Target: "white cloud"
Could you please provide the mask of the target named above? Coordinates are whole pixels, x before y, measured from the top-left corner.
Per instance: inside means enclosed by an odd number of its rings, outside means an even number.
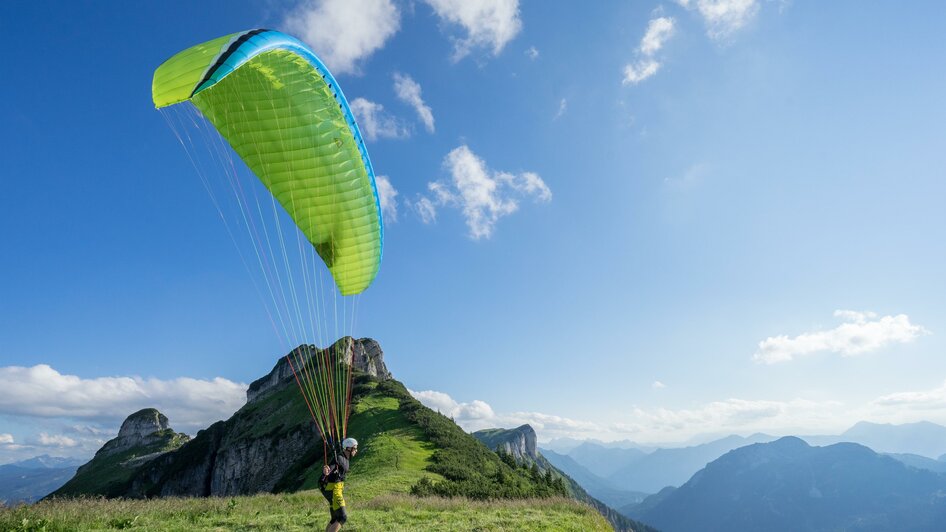
[[[41,432],[38,437],[36,443],[41,446],[46,447],[75,447],[79,444],[75,439],[61,435],[50,435],[44,432]]]
[[[884,408],[923,410],[942,410],[946,409],[946,381],[940,386],[930,390],[907,392],[900,392],[882,396],[874,400],[871,404]]]
[[[490,428],[510,428],[528,424],[545,438],[579,434],[587,437],[588,433],[599,429],[596,424],[553,415],[534,412],[516,412],[501,414],[496,414],[489,404],[480,400],[465,403],[456,401],[446,393],[435,391],[409,391],[413,396],[424,405],[453,419],[460,426],[469,432]]]
[[[379,198],[381,206],[382,214],[386,222],[397,222],[397,198],[398,192],[390,182],[388,177],[381,175],[377,175],[375,179],[378,190]]]
[[[677,0],[680,5],[688,9],[696,9],[703,19],[706,26],[708,36],[717,40],[725,39],[744,26],[754,17],[759,8],[758,0]]]
[[[639,49],[640,53],[647,56],[653,55],[661,49],[665,43],[674,34],[674,19],[667,17],[658,17],[658,18],[650,20],[644,36],[641,41]]]
[[[422,403],[444,414],[468,431],[499,427],[511,428],[528,423],[536,430],[541,441],[562,437],[608,441],[631,439],[638,442],[682,442],[699,435],[747,434],[761,432],[776,436],[791,434],[837,434],[859,421],[900,424],[925,420],[946,424],[946,381],[939,386],[927,390],[900,392],[881,396],[869,402],[852,405],[829,399],[814,400],[800,397],[784,400],[730,398],[703,403],[683,408],[652,408],[632,407],[618,413],[606,413],[604,422],[576,419],[539,412],[499,412],[485,401],[458,402],[446,393],[435,391],[409,392]]]
[[[427,197],[422,196],[412,205],[420,217],[423,223],[426,224],[434,223],[436,220],[437,209],[435,204]]]
[[[518,210],[518,197],[533,197],[536,201],[547,202],[551,200],[551,191],[539,175],[532,172],[525,172],[518,174],[490,170],[484,161],[474,154],[467,146],[463,145],[451,151],[444,159],[444,165],[451,177],[450,182],[432,182],[427,185],[434,199],[422,195],[415,206],[425,223],[434,221],[436,213],[435,207],[452,206],[460,209],[466,220],[470,237],[476,240],[490,237],[499,219]]]
[[[834,430],[845,428],[858,419],[843,415],[841,403],[833,401],[815,401],[800,399],[785,401],[730,399],[703,404],[692,408],[676,409],[659,408],[653,409],[632,408],[614,420],[602,423],[537,412],[497,412],[486,402],[477,400],[467,403],[457,401],[447,394],[439,391],[409,391],[421,403],[451,418],[468,432],[489,428],[513,428],[527,423],[533,427],[542,441],[563,437],[609,441],[632,438],[640,442],[682,441],[700,434],[746,433],[763,431],[785,433],[793,429]]]
[[[655,389],[662,389],[667,388],[665,384],[658,380],[659,381],[654,381],[652,384],[652,388]]]
[[[480,47],[490,49],[493,55],[498,55],[509,41],[518,34],[522,26],[519,14],[518,0],[425,0],[434,10],[438,17],[449,23],[461,26],[467,35],[463,38],[453,40],[455,47],[453,57],[455,62],[468,55],[474,48]]]
[[[564,115],[567,110],[567,99],[563,97],[560,101],[559,107],[553,119],[553,120],[557,120],[559,118]]]
[[[117,424],[133,412],[148,407],[155,407],[168,416],[173,427],[178,430],[191,431],[204,428],[215,421],[227,418],[244,404],[247,385],[220,378],[206,380],[183,377],[167,380],[134,376],[83,379],[74,375],[64,375],[44,363],[31,367],[9,366],[0,368],[0,414],[5,414],[43,418],[77,418]]]
[[[0,433],[0,445],[14,444],[14,438],[12,434],[6,433]]]
[[[660,65],[657,61],[650,59],[641,60],[634,64],[629,64],[625,66],[624,77],[623,84],[637,84],[655,75],[659,69]]]
[[[400,14],[392,0],[305,0],[289,13],[282,23],[287,30],[309,44],[318,56],[324,61],[334,74],[355,73],[361,61],[380,49],[399,30]]]
[[[540,54],[538,49],[534,46],[530,46],[525,52],[525,54],[530,60],[534,60],[538,58]]]
[[[397,97],[402,101],[412,106],[420,119],[424,124],[428,132],[433,133],[435,128],[434,125],[434,119],[431,108],[423,101],[421,94],[422,90],[419,84],[409,76],[395,72],[394,77],[394,86]]]
[[[400,139],[408,137],[411,133],[398,119],[385,112],[382,105],[362,98],[356,98],[350,102],[350,106],[360,130],[368,141],[372,141],[382,138]]]
[[[878,319],[875,313],[838,310],[833,314],[847,322],[831,330],[806,333],[793,337],[783,335],[767,338],[759,343],[758,349],[752,358],[757,361],[770,364],[789,361],[797,357],[822,352],[831,352],[847,356],[853,356],[877,350],[895,343],[907,343],[930,332],[921,326],[911,324],[907,315],[885,316]]]
[[[667,17],[659,17],[650,20],[644,35],[636,51],[637,60],[625,66],[623,84],[637,84],[651,77],[657,73],[661,65],[654,57],[663,47],[666,42],[672,37],[675,31],[675,22],[673,18]]]

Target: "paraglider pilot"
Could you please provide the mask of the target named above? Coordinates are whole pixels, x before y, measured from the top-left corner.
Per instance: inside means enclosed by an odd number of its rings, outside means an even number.
[[[323,495],[329,503],[331,520],[326,528],[326,532],[337,532],[347,520],[346,505],[343,495],[344,482],[350,466],[349,460],[357,453],[358,442],[353,438],[346,438],[342,443],[342,455],[336,455],[332,463],[323,466],[323,473],[319,481],[320,487]]]

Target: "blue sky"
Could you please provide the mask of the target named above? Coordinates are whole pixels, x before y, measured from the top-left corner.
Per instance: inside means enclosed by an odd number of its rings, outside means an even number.
[[[357,334],[380,340],[393,373],[428,404],[450,413],[468,429],[532,422],[542,440],[563,436],[678,442],[699,434],[837,432],[861,419],[897,423],[925,419],[946,423],[946,361],[943,357],[946,169],[943,4],[726,0],[623,2],[414,1],[377,0],[360,2],[102,4],[13,3],[0,6],[5,82],[0,87],[2,167],[0,283],[0,462],[35,454],[89,454],[137,407],[158,406],[175,427],[193,432],[240,407],[245,384],[268,372],[285,347],[272,329],[236,250],[182,148],[149,97],[155,67],[180,49],[253,26],[280,29],[307,41],[332,70],[357,113],[376,172],[397,192],[388,208],[383,269],[359,304]]]

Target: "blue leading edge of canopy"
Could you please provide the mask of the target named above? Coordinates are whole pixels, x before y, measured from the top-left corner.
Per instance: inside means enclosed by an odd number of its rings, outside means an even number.
[[[195,89],[192,96],[212,86],[257,55],[275,49],[284,49],[292,52],[309,62],[322,77],[331,90],[342,111],[357,146],[370,181],[378,215],[380,248],[378,263],[379,269],[383,254],[384,228],[380,200],[373,169],[361,134],[348,103],[340,87],[325,65],[308,47],[296,38],[274,30],[256,29],[235,36],[231,44],[226,47],[205,74],[204,79]]]

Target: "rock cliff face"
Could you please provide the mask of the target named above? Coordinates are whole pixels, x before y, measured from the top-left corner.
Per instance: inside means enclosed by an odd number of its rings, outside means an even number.
[[[534,430],[530,425],[526,424],[514,429],[488,429],[476,432],[472,434],[492,450],[501,450],[511,455],[519,463],[530,463],[540,462],[537,447],[537,438]]]
[[[104,456],[117,454],[135,447],[148,446],[164,438],[164,431],[169,429],[168,419],[164,414],[153,408],[147,408],[130,415],[122,424],[117,437],[107,442],[97,454]],[[185,435],[181,435],[185,438],[190,439]]]
[[[352,365],[354,369],[370,375],[380,380],[385,380],[391,378],[391,374],[387,369],[383,359],[383,352],[378,342],[370,338],[355,339],[350,337],[343,337],[331,346],[324,348],[333,352],[341,352],[343,360]],[[251,383],[247,391],[247,402],[252,402],[274,390],[294,381],[293,369],[288,362],[286,357],[281,357],[271,372],[267,375]],[[301,345],[289,354],[304,359],[308,359],[319,355],[323,350],[314,345]]]
[[[177,451],[160,456],[144,465],[133,477],[124,496],[130,497],[175,496],[225,496],[277,491],[293,487],[300,471],[322,459],[322,445],[317,431],[299,397],[292,369],[285,357],[281,357],[269,373],[251,384],[247,392],[247,404],[226,421],[219,422],[198,433],[194,439]],[[368,374],[380,381],[392,378],[384,362],[380,345],[374,339],[345,337],[326,348],[338,354],[357,371]],[[293,353],[306,358],[321,354],[316,346],[301,345]]]

